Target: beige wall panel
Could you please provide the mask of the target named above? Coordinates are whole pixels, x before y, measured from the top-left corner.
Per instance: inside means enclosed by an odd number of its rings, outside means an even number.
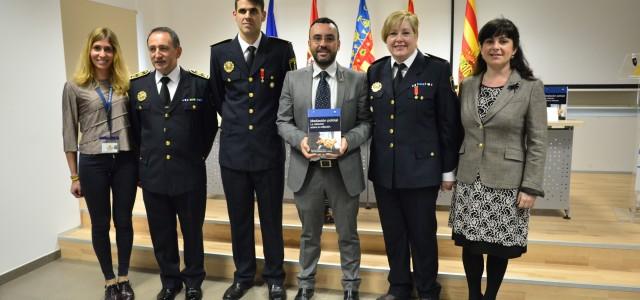
[[[136,11],[125,9],[86,0],[60,0],[65,57],[66,73],[68,80],[72,77],[76,69],[80,53],[90,31],[97,27],[103,26],[108,27],[116,33],[120,43],[126,64],[132,73],[138,71],[136,20]]]

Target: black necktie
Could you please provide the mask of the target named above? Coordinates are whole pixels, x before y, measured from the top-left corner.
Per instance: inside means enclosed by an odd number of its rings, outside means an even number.
[[[165,106],[169,105],[171,101],[170,93],[167,85],[170,81],[171,80],[168,76],[163,76],[160,81],[162,82],[160,93],[161,100],[162,100]]]
[[[330,100],[331,95],[329,86],[326,78],[329,74],[325,71],[320,72],[320,80],[316,92],[315,109],[331,109]]]
[[[247,58],[246,62],[247,62],[248,69],[251,70],[253,62],[255,55],[256,47],[252,46],[249,46],[248,49],[249,52]]]
[[[398,63],[394,63],[394,67],[397,68],[397,71],[393,81],[393,84],[394,92],[397,93],[399,89],[400,84],[402,81],[403,77],[402,72],[406,67],[407,66],[403,63],[399,64]]]

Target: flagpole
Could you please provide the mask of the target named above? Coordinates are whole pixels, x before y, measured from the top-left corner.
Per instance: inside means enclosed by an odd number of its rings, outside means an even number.
[[[453,74],[453,59],[454,33],[454,19],[455,21],[454,14],[455,16],[454,11],[455,6],[454,4],[455,0],[451,0],[451,12],[450,37],[450,56],[449,63],[450,61],[451,74]]]

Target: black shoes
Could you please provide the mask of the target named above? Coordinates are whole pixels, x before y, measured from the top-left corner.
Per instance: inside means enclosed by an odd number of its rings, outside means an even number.
[[[119,291],[119,300],[134,300],[135,298],[134,292],[131,286],[129,281],[122,281],[124,282],[120,282],[116,285]]]
[[[202,290],[199,288],[188,288],[186,289],[185,298],[187,300],[201,300],[202,298]]]
[[[247,291],[253,285],[245,283],[235,282],[225,291],[225,292],[223,296],[223,300],[236,300],[241,298]]]
[[[118,286],[115,284],[111,284],[113,285],[105,286],[105,300],[119,300],[119,295]]]
[[[358,291],[350,290],[345,290],[344,293],[344,300],[359,300],[359,293]]]
[[[281,284],[270,284],[268,285],[269,295],[269,300],[286,300],[286,291]]]
[[[157,294],[157,300],[174,300],[176,296],[182,289],[182,285],[180,285],[174,288],[165,288],[163,287],[161,291]]]
[[[314,291],[315,290],[311,289],[300,288],[297,293],[295,297],[295,300],[310,300],[312,297],[314,293]]]

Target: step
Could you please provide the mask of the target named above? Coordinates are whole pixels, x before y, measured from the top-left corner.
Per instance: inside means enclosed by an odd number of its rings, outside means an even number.
[[[635,269],[627,271],[605,270],[590,266],[544,263],[533,263],[518,259],[510,261],[501,293],[502,299],[548,299],[552,297],[568,299],[640,299],[640,272]],[[362,282],[361,291],[369,293],[385,293],[388,286],[386,279],[388,271],[386,256],[382,254],[370,254],[362,254],[361,271]],[[443,286],[443,299],[464,299],[466,295],[466,285],[462,263],[458,258],[441,256],[439,261],[440,267],[439,280]],[[232,278],[234,270],[230,242],[205,241],[205,260],[208,276],[215,277]],[[88,261],[96,261],[91,244],[90,228],[77,228],[61,234],[59,240],[63,258]],[[340,280],[339,252],[323,250],[318,267],[317,280],[317,288],[341,290]],[[157,269],[149,235],[138,233],[135,237],[131,262],[131,266],[141,268]],[[297,248],[286,247],[285,252],[285,268],[288,275],[286,284],[295,285],[295,275],[299,271],[297,263],[299,252]],[[256,245],[257,260],[262,261],[262,249],[260,245]],[[112,235],[112,247],[115,257],[115,240]]]
[[[536,224],[534,219],[532,227],[551,224],[557,228],[563,228],[567,234],[562,235],[531,231],[528,247],[528,252],[517,260],[529,263],[537,263],[564,264],[574,266],[594,267],[599,269],[627,271],[632,270],[640,270],[640,244],[625,243],[604,239],[597,232],[597,228],[606,227],[595,220],[591,221],[592,226],[589,230],[590,234],[586,235],[575,231],[582,230],[581,226],[566,226],[570,221],[555,217],[549,217],[544,223]],[[217,199],[208,199],[207,209],[203,231],[205,241],[231,242],[229,221],[225,201]],[[358,217],[359,232],[362,252],[370,254],[384,254],[385,250],[381,227],[376,209],[367,209],[361,208]],[[283,203],[283,234],[286,248],[298,248],[301,225],[294,205],[290,203]],[[461,255],[461,248],[454,245],[451,239],[451,230],[447,227],[448,211],[438,210],[437,215],[439,226],[438,230],[439,256],[458,259]],[[134,207],[133,214],[134,229],[137,234],[149,234],[148,226],[143,202],[139,197]],[[328,251],[338,251],[337,236],[334,225],[325,225],[322,238],[322,249]],[[86,205],[81,201],[81,211],[82,227],[90,228],[90,221]],[[255,223],[256,227],[256,243],[261,244],[260,222],[256,213]],[[547,232],[557,232],[563,229],[554,229]],[[613,230],[618,230],[614,225]]]

